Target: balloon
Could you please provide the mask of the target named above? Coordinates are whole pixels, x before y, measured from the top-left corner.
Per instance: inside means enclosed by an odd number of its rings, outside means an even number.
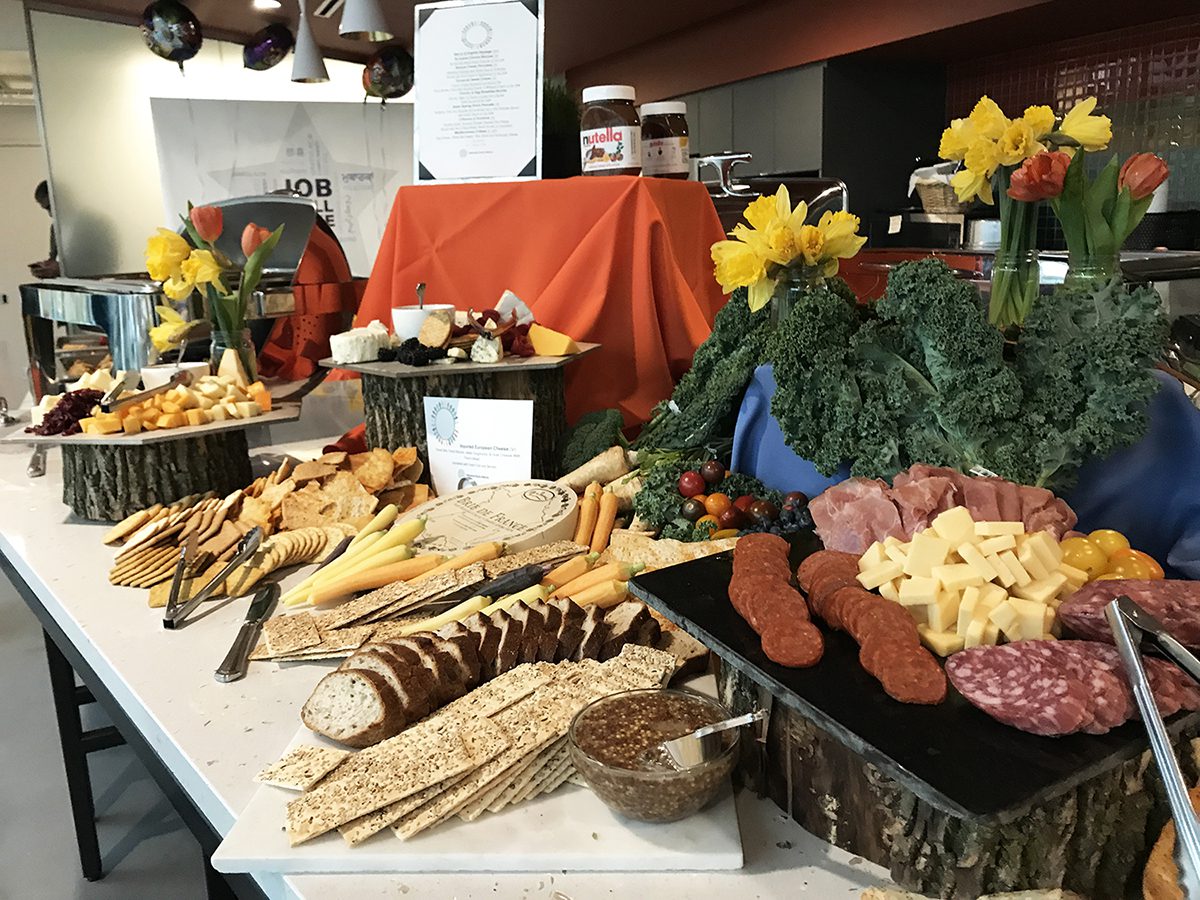
[[[144,41],[150,50],[161,57],[179,63],[181,71],[183,62],[195,56],[201,46],[203,39],[201,25],[189,8],[177,0],[156,0],[143,11],[141,30]]]
[[[379,50],[367,63],[364,69],[362,79],[364,89],[369,96],[379,97],[384,100],[398,98],[412,89],[414,81],[414,62],[412,56],[401,46],[387,46]]]
[[[295,41],[292,33],[284,24],[272,23],[254,34],[243,47],[244,68],[262,71],[269,69],[281,62],[293,48]]]

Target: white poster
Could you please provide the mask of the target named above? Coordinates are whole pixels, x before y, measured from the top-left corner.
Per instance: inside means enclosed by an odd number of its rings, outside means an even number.
[[[434,490],[440,495],[483,484],[531,478],[533,401],[432,397],[424,397],[428,461]]]
[[[401,185],[411,183],[412,157],[411,151],[412,109],[408,104],[361,104],[165,99],[151,99],[166,222],[176,222],[189,200],[196,204],[287,189],[314,200],[318,214],[330,225],[345,250],[354,275],[369,275],[396,193]]]
[[[419,183],[438,181],[471,181],[533,179],[541,176],[543,19],[541,0],[487,0],[465,3],[460,0],[449,0],[415,6],[415,180]]]

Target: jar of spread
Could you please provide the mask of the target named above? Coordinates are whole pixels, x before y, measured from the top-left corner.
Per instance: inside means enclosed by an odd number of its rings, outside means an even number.
[[[583,106],[580,123],[582,174],[587,175],[639,175],[642,167],[641,142],[641,123],[635,104],[635,89],[630,85],[605,85],[585,88],[582,93]]]
[[[640,109],[642,120],[643,175],[683,179],[688,177],[689,170],[687,108],[685,102],[675,101],[645,103]]]

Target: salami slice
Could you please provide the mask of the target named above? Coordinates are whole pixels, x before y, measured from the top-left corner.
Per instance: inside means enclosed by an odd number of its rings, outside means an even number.
[[[826,620],[830,626],[848,632],[847,617],[858,605],[869,601],[871,595],[857,584],[846,586],[838,589],[831,594],[827,607],[828,613]]]
[[[778,578],[785,583],[791,580],[791,572],[785,562],[763,556],[761,557],[753,557],[734,564],[733,571],[734,577],[756,574],[769,574]]]
[[[756,596],[764,593],[777,591],[782,589],[791,590],[787,583],[771,575],[749,575],[732,579],[729,586],[728,592],[731,603],[737,612],[753,626],[751,619],[753,604]]]
[[[885,692],[894,699],[902,703],[936,705],[944,701],[947,691],[946,676],[934,658],[922,648],[922,653],[911,653],[885,665],[879,677]]]
[[[1115,579],[1090,582],[1071,595],[1059,608],[1058,613],[1062,621],[1075,634],[1084,638],[1112,642],[1112,636],[1103,612],[1107,604],[1118,596],[1127,595],[1151,614],[1160,619],[1173,636],[1186,646],[1200,648],[1200,581],[1162,579],[1151,580]]]
[[[1043,658],[1023,652],[1019,646],[1006,645],[973,648],[956,654],[947,661],[945,671],[952,684],[966,700],[999,721],[1033,734],[1055,736],[1076,732],[1089,721],[1088,690],[1082,682]]]
[[[784,666],[801,668],[815,665],[823,656],[824,642],[821,633],[810,621],[796,621],[788,624],[773,624],[762,637],[762,648],[765,655],[774,662]]]
[[[735,554],[744,549],[766,547],[782,555],[786,560],[791,550],[791,545],[786,539],[778,535],[766,533],[750,533],[739,538],[735,546]]]
[[[802,562],[797,570],[797,580],[803,590],[808,590],[817,571],[823,567],[833,562],[850,563],[857,573],[858,558],[852,554],[837,551],[821,550],[811,554]]]
[[[868,633],[868,628],[864,627],[867,619],[868,613],[876,607],[893,602],[867,591],[861,602],[854,604],[848,613],[843,616],[843,623],[847,631],[859,645],[863,643]],[[890,615],[881,611],[881,615]]]
[[[913,646],[919,646],[920,642],[918,630],[909,613],[900,605],[890,601],[884,601],[871,606],[856,618],[856,624],[859,634],[856,638],[861,643],[876,635],[889,636],[904,640]]]
[[[883,673],[890,667],[902,661],[914,658],[923,649],[900,637],[880,635],[871,638],[861,645],[859,656],[860,665],[868,672],[878,679],[882,679]]]
[[[749,614],[746,618],[750,625],[761,636],[778,621],[809,621],[808,612],[801,596],[796,590],[785,584],[777,584],[766,585],[749,596],[747,601]]]
[[[1153,696],[1160,713],[1164,717],[1172,715],[1185,705],[1186,693],[1181,687],[1173,671],[1177,668],[1157,658],[1143,656],[1142,661]],[[1125,690],[1129,691],[1128,680],[1119,652],[1110,644],[1094,641],[1066,641],[1074,647],[1074,652],[1085,653],[1099,664],[1111,671],[1121,682]],[[1136,707],[1131,707],[1131,716],[1137,716]]]
[[[1053,658],[1065,659],[1068,669],[1088,686],[1090,693],[1090,705],[1096,720],[1095,734],[1119,726],[1134,716],[1136,709],[1131,691],[1124,677],[1087,650],[1087,642],[1067,640],[1063,641],[1031,641],[1030,644],[1044,645],[1042,652]]]

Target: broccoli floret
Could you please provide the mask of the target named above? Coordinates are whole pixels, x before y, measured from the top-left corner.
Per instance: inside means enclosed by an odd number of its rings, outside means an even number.
[[[614,445],[625,445],[625,440],[622,434],[623,420],[620,410],[606,409],[584,414],[573,426],[566,437],[561,455],[561,469],[564,473],[572,471]]]

